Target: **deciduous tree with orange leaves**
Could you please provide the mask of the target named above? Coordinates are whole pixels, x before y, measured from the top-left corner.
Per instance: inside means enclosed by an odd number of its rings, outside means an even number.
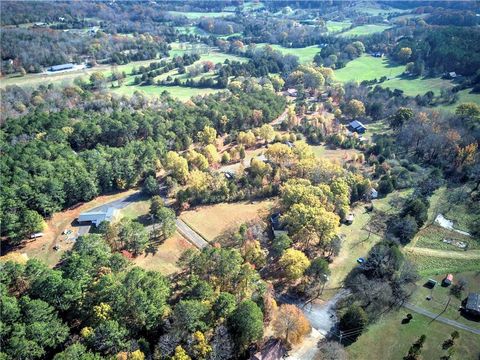
[[[280,306],[272,325],[276,336],[283,339],[289,346],[299,343],[305,336],[311,332],[311,327],[309,322],[301,310],[296,305],[285,304]]]

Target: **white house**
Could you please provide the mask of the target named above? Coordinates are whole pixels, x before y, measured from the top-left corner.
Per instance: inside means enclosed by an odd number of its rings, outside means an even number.
[[[118,209],[110,207],[103,211],[85,212],[80,214],[78,220],[79,223],[90,223],[93,225],[98,226],[102,221],[110,222],[114,220],[118,215]]]

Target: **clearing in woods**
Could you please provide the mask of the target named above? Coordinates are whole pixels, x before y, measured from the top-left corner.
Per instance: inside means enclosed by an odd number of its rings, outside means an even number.
[[[264,201],[253,202],[223,203],[212,205],[200,206],[191,210],[185,211],[180,215],[180,219],[193,229],[208,241],[213,241],[221,235],[230,230],[236,230],[242,224],[255,219],[260,218],[265,219],[269,212],[276,202],[272,200],[262,200]]]

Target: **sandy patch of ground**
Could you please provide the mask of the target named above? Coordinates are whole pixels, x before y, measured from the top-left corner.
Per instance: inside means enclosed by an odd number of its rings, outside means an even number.
[[[8,253],[1,257],[2,259],[11,254],[24,254],[29,258],[36,258],[46,262],[49,266],[53,266],[59,262],[64,252],[71,249],[74,243],[73,238],[77,237],[79,228],[73,224],[78,217],[80,213],[89,209],[138,192],[138,190],[129,190],[118,194],[100,196],[93,200],[73,209],[67,210],[54,214],[51,219],[46,221],[46,226],[43,237],[32,240],[28,240],[23,243],[13,251]],[[65,230],[73,230],[72,234],[68,236],[61,234]],[[56,244],[60,246],[60,250],[56,252],[53,248]]]

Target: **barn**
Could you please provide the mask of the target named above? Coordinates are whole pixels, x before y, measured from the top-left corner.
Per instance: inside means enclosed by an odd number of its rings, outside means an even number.
[[[67,63],[65,64],[57,65],[49,67],[48,70],[49,71],[54,72],[58,71],[69,70],[74,68],[74,64],[72,63]]]
[[[78,221],[81,224],[89,223],[97,227],[102,221],[110,222],[116,219],[118,215],[118,210],[112,207],[106,208],[108,209],[98,211],[88,212],[81,213],[79,216]]]
[[[365,132],[367,129],[365,125],[359,121],[357,120],[355,120],[351,122],[347,126],[350,131],[360,133],[360,134]]]

